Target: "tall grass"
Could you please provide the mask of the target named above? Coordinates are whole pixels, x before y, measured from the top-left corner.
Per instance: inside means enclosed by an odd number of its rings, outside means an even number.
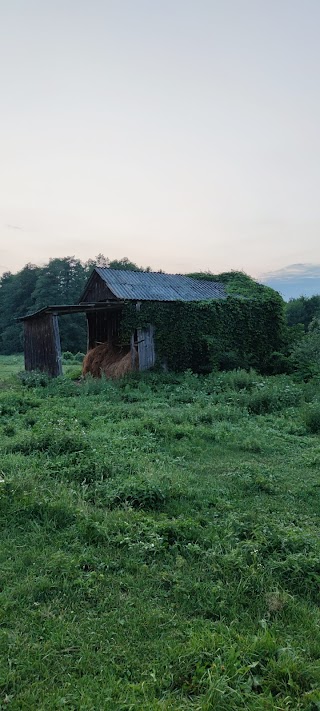
[[[204,376],[149,373],[129,376],[118,382],[89,380],[74,381],[67,376],[44,382],[8,377],[0,391],[0,430],[2,453],[0,470],[1,580],[2,620],[0,638],[0,709],[119,709],[182,710],[288,709],[314,711],[320,707],[319,522],[320,502],[318,420],[319,383],[298,384],[288,376],[263,378],[253,372],[235,371]]]

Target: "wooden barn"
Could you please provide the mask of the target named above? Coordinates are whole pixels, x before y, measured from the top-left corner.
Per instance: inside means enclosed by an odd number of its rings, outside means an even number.
[[[30,371],[35,370],[44,371],[53,376],[62,374],[62,362],[58,318],[64,314],[85,313],[87,321],[87,346],[89,351],[99,344],[106,343],[111,347],[118,347],[120,330],[124,306],[129,302],[139,311],[143,302],[196,302],[226,299],[226,294],[222,284],[208,280],[200,280],[182,275],[171,275],[162,273],[129,271],[95,267],[78,304],[72,305],[50,305],[37,312],[25,316],[19,319],[24,324],[24,342],[25,370]],[[154,333],[154,324],[150,323],[132,332],[127,347],[135,361],[137,370],[145,370],[154,366],[156,357]]]

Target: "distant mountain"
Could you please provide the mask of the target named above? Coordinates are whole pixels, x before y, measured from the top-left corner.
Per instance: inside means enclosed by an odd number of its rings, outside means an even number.
[[[302,295],[309,297],[320,293],[320,264],[292,264],[277,271],[271,272],[261,275],[259,281],[267,285],[280,292],[284,299],[287,301],[291,298],[296,298]]]

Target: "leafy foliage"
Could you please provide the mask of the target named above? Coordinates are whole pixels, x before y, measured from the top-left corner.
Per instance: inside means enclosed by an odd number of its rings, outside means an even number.
[[[315,402],[307,408],[305,414],[305,418],[306,426],[308,431],[314,434],[320,434],[320,402]]]
[[[9,272],[2,275],[0,281],[0,352],[4,354],[17,353],[22,351],[22,330],[20,326],[14,322],[14,319],[33,309],[33,295],[41,269],[32,264],[28,264],[16,275]]]
[[[302,323],[306,332],[312,320],[316,317],[320,317],[320,295],[316,295],[308,298],[303,296],[289,301],[286,306],[286,312],[287,322],[289,326],[295,326]]]
[[[216,275],[210,272],[201,272],[188,274],[194,278],[220,282],[224,285],[228,294],[231,295],[241,296],[251,298],[264,298],[268,293],[271,297],[275,293],[273,289],[257,282],[244,272],[233,271],[229,272],[224,272]]]
[[[315,327],[311,327],[307,334],[293,345],[290,358],[292,365],[296,373],[304,380],[308,380],[314,376],[320,376],[320,329],[319,324],[315,323]]]
[[[127,303],[123,325],[123,340],[128,341],[129,335],[134,329],[151,323],[155,326],[156,342],[156,350],[159,364],[165,363],[170,370],[182,371],[190,368],[196,372],[207,372],[214,368],[228,369],[253,367],[268,373],[273,353],[282,349],[285,343],[286,333],[282,298],[277,293],[268,288],[261,287],[260,297],[251,298],[230,296],[225,300],[218,300],[210,302],[176,303],[153,303],[143,302],[138,313],[133,304]]]

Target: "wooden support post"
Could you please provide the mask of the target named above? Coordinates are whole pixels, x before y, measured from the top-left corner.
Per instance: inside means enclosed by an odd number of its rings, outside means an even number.
[[[54,377],[62,374],[62,363],[60,338],[57,313],[51,313],[35,318],[24,321],[24,344],[25,368],[27,371],[38,370],[45,372]]]

